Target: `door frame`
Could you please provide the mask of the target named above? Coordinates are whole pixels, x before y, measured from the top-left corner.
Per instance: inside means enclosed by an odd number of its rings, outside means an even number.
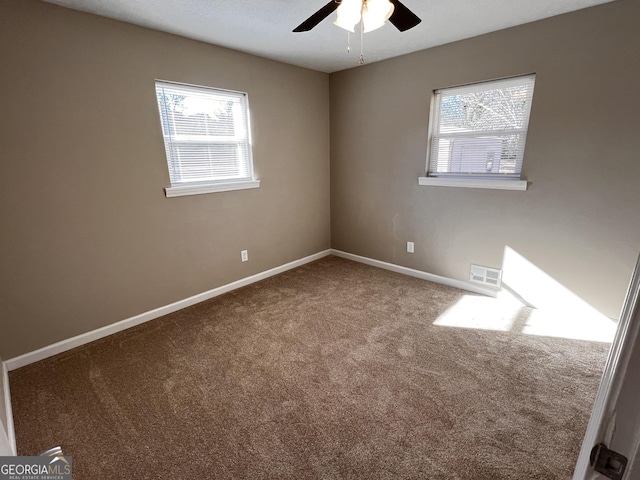
[[[640,351],[640,255],[631,278],[621,313],[618,326],[605,366],[602,378],[596,396],[590,419],[586,431],[574,472],[573,480],[592,480],[605,478],[590,467],[590,454],[593,446],[602,443],[609,447],[615,432],[616,408],[620,395],[626,393],[621,390],[627,374],[629,365],[634,353],[634,347],[638,346],[636,356]],[[634,459],[638,457],[638,451],[640,439],[640,431],[637,431],[635,440],[627,452],[619,452],[628,457],[626,478],[630,478],[628,472],[634,468]]]

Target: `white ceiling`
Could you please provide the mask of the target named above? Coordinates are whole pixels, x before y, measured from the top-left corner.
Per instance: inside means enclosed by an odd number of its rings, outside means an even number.
[[[291,64],[329,73],[358,66],[359,50],[359,34],[351,35],[351,54],[346,54],[347,36],[345,31],[333,25],[334,13],[309,32],[291,33],[295,27],[326,4],[326,0],[44,0],[50,3],[180,35]],[[423,20],[417,27],[402,33],[390,24],[364,36],[364,51],[366,62],[370,63],[459,40],[607,2],[611,0],[401,0],[404,4]]]

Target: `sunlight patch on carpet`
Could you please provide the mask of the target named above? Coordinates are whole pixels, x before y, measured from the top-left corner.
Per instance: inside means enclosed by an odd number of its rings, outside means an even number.
[[[498,298],[485,297],[470,295],[465,295],[461,298],[451,307],[437,318],[433,325],[487,330],[504,331],[511,331],[523,305],[512,296],[507,294]]]
[[[614,321],[603,316],[578,316],[572,317],[570,313],[559,310],[539,309],[541,310],[532,310],[522,331],[522,333],[533,335],[546,336],[611,343],[616,331],[617,325]]]

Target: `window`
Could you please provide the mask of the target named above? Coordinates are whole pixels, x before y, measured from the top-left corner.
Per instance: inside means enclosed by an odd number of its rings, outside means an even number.
[[[249,124],[247,95],[243,93],[160,81],[156,81],[156,91],[170,177],[171,186],[165,189],[167,197],[251,188],[259,187],[259,181],[254,178]]]
[[[535,74],[457,87],[436,90],[432,104],[430,144],[428,155],[428,176],[420,178],[420,185],[442,185],[526,190],[527,182],[520,179],[535,79]]]

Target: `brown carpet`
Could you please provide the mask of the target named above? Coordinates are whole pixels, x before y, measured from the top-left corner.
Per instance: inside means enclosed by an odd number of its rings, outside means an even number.
[[[19,455],[32,455],[59,444],[74,461],[74,480],[119,479],[222,479],[230,478],[327,479],[569,479],[573,470],[609,345],[501,332],[433,326],[438,315],[468,293],[334,257],[321,260],[10,373]]]

